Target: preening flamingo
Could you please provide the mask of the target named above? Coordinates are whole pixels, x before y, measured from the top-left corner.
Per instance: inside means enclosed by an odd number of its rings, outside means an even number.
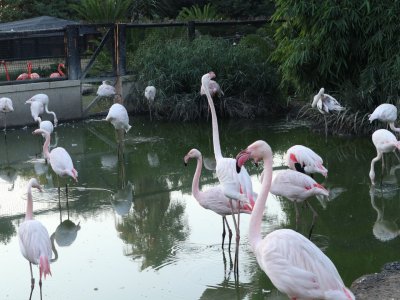
[[[105,119],[105,121],[107,121],[111,123],[117,131],[118,130],[123,129],[126,133],[131,129],[131,125],[129,125],[129,117],[126,108],[122,105],[118,103],[114,103],[110,108],[108,114]]]
[[[224,94],[220,86],[217,82],[213,80],[209,80],[208,87],[209,92],[212,97],[215,96],[223,96]],[[202,95],[206,95],[206,94],[205,90],[202,85],[200,89],[200,94]]]
[[[50,238],[47,230],[40,221],[34,220],[33,211],[32,188],[36,188],[41,191],[41,187],[36,179],[32,178],[28,183],[27,194],[27,208],[24,222],[19,226],[18,233],[20,248],[22,255],[29,261],[31,276],[31,285],[30,300],[31,298],[35,283],[32,271],[32,264],[39,265],[39,277],[40,297],[42,300],[42,276],[46,277],[47,275],[51,275],[50,264],[52,256],[52,248]]]
[[[57,78],[65,76],[65,74],[63,73],[61,68],[65,68],[65,65],[63,63],[59,63],[57,70],[57,72],[54,72],[50,74],[50,78]]]
[[[110,97],[115,95],[116,93],[115,87],[109,84],[105,81],[102,81],[102,84],[98,87],[97,94],[98,96],[105,97]]]
[[[384,167],[383,153],[395,152],[398,148],[400,151],[400,143],[397,139],[394,134],[389,131],[385,129],[377,129],[372,135],[372,141],[377,151],[377,156],[371,160],[371,166],[369,174],[372,186],[375,184],[375,173],[374,166],[376,162],[382,159],[382,172]]]
[[[192,194],[193,196],[203,208],[211,210],[222,217],[223,228],[222,237],[222,248],[224,248],[224,243],[226,232],[225,225],[227,226],[229,234],[229,250],[231,243],[232,233],[226,218],[227,215],[232,215],[232,209],[231,204],[229,200],[224,194],[220,186],[210,188],[205,191],[200,191],[199,186],[199,181],[201,174],[203,159],[200,151],[196,149],[192,149],[184,156],[184,162],[186,166],[189,160],[189,159],[193,158],[197,160],[197,164],[195,173],[193,178],[192,185]],[[252,208],[247,205],[241,205],[240,209],[240,213],[251,214]]]
[[[151,109],[152,105],[153,107],[155,97],[156,95],[156,88],[153,86],[147,86],[145,89],[145,94],[144,92],[145,97],[148,101],[149,110],[150,116],[150,120],[152,120]]]
[[[49,97],[45,94],[36,94],[25,102],[25,104],[30,104],[31,106],[31,112],[32,116],[35,121],[40,123],[41,122],[41,118],[39,116],[44,113],[45,110],[47,114],[52,114],[53,116],[54,127],[56,127],[58,123],[58,120],[56,115],[54,111],[49,111],[48,109],[49,101]],[[37,104],[40,103],[41,105]]]
[[[27,64],[27,69],[28,73],[23,73],[19,75],[16,79],[17,80],[37,79],[41,78],[40,77],[38,73],[32,73],[32,64],[33,63],[29,62]]]
[[[328,170],[323,166],[323,162],[322,158],[311,149],[302,145],[294,145],[287,150],[285,157],[286,163],[290,169],[295,170],[307,174],[319,173],[326,177],[327,177]]]
[[[0,97],[0,111],[4,113],[4,130],[6,133],[6,125],[7,125],[6,121],[6,117],[7,113],[12,112],[14,111],[13,107],[13,103],[11,99],[6,97],[2,97],[1,99]]]
[[[202,76],[201,83],[202,81],[202,88],[207,96],[209,107],[211,111],[212,121],[212,125],[213,145],[216,162],[216,173],[221,185],[222,190],[225,196],[228,197],[231,204],[232,214],[236,232],[236,247],[234,268],[236,274],[238,271],[238,250],[240,238],[240,213],[238,213],[238,218],[237,223],[234,214],[234,209],[232,204],[232,200],[237,201],[237,212],[239,212],[241,206],[240,201],[248,203],[249,201],[251,206],[253,206],[254,202],[251,179],[245,168],[241,168],[239,175],[236,171],[236,164],[235,159],[223,157],[222,155],[219,137],[218,124],[216,113],[213,101],[209,90],[210,80],[215,77],[215,72],[210,72]]]
[[[10,78],[8,70],[6,61],[4,60],[2,60],[1,62],[0,60],[0,64],[3,64],[4,65],[5,73],[7,81],[10,81]]]
[[[272,184],[270,192],[277,196],[282,196],[288,199],[294,203],[296,212],[296,227],[299,221],[299,213],[297,205],[298,202],[304,202],[304,200],[313,213],[313,219],[309,235],[310,238],[312,231],[314,225],[315,219],[318,215],[307,200],[310,197],[319,195],[328,197],[329,193],[322,185],[317,183],[314,179],[307,175],[303,173],[297,171],[291,170],[283,170],[278,173],[275,178]]]
[[[396,132],[400,132],[400,128],[396,128],[394,123],[396,122],[397,118],[397,108],[394,104],[384,103],[375,108],[375,109],[372,114],[369,115],[369,120],[371,123],[375,120],[378,120],[382,122],[387,123],[392,130]]]
[[[256,162],[263,160],[265,177],[262,182],[261,189],[256,201],[251,215],[249,227],[249,240],[252,250],[256,257],[258,264],[278,290],[287,295],[292,299],[333,299],[338,300],[351,299],[355,299],[354,295],[344,284],[336,268],[330,259],[314,244],[302,235],[290,229],[282,229],[276,230],[270,233],[263,239],[261,235],[261,225],[266,202],[271,185],[272,177],[272,169],[273,161],[271,147],[264,141],[256,141],[238,154],[236,158],[237,162],[237,168],[240,169],[247,160],[252,159]]]
[[[328,114],[334,112],[339,112],[345,110],[335,98],[328,94],[324,94],[324,88],[321,88],[319,92],[314,96],[313,101],[311,105],[314,109],[316,106],[320,113],[324,114],[325,128],[325,136],[327,139],[327,134],[328,130],[327,125],[326,114]]]

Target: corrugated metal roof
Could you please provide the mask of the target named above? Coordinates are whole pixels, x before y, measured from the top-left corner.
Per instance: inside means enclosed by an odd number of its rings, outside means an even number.
[[[16,21],[5,23],[0,23],[0,31],[12,31],[16,32],[36,30],[62,29],[68,25],[79,24],[78,22],[69,20],[62,19],[54,17],[46,16],[38,17],[27,19]]]

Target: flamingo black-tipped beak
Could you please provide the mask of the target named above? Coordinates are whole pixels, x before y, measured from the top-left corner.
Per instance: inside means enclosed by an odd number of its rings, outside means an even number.
[[[187,167],[187,163],[185,162],[184,161],[184,166]]]
[[[240,173],[241,169],[241,168],[244,164],[250,157],[250,155],[247,150],[242,150],[236,157],[236,169],[237,173]]]

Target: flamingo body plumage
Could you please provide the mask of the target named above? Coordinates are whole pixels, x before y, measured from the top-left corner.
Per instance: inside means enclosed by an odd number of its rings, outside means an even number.
[[[116,93],[115,87],[109,84],[105,81],[102,81],[102,84],[98,87],[97,94],[98,96],[105,97],[111,97],[115,95]]]
[[[50,74],[50,78],[57,78],[65,76],[65,74],[63,72],[61,68],[65,68],[65,65],[63,63],[59,63],[58,67],[57,68],[57,72],[54,72]]]
[[[372,114],[369,115],[369,120],[371,124],[374,120],[378,120],[380,121],[388,124],[392,130],[396,132],[400,132],[400,128],[396,128],[394,124],[396,122],[398,114],[398,111],[396,106],[392,104],[386,103],[384,103],[375,108],[375,109]]]
[[[319,173],[326,177],[327,177],[328,170],[323,166],[323,162],[322,158],[311,149],[302,145],[294,145],[288,149],[286,153],[285,158],[286,163],[290,169],[299,171],[308,174]]]
[[[261,268],[271,280],[276,288],[287,295],[292,299],[320,299],[351,300],[355,298],[351,291],[345,286],[335,266],[329,258],[317,247],[309,240],[300,234],[290,229],[280,229],[272,232],[262,239],[261,233],[261,225],[266,202],[271,187],[272,177],[272,151],[269,145],[264,141],[256,141],[238,154],[236,158],[239,169],[247,160],[252,159],[256,162],[263,160],[265,177],[250,218],[249,231],[249,240],[252,250],[256,257],[258,263]]]
[[[107,121],[111,123],[114,127],[117,130],[124,129],[126,133],[130,130],[132,126],[130,125],[129,124],[129,117],[126,108],[122,105],[118,103],[114,103],[110,108],[108,114],[105,119]]]
[[[9,98],[5,97],[1,97],[0,100],[0,111],[4,113],[14,112],[13,104],[12,100]]]
[[[208,86],[208,90],[209,90],[211,96],[223,96],[224,94],[220,86],[217,82],[213,80],[209,80]],[[206,93],[203,87],[204,86],[201,86],[200,93],[202,95],[206,95]]]
[[[148,100],[153,102],[155,98],[156,94],[156,88],[153,86],[148,86],[145,88],[145,92],[144,94],[147,100]]]
[[[314,96],[312,104],[312,107],[317,107],[319,111],[323,114],[328,114],[334,111],[341,111],[345,110],[335,98],[328,94],[323,93],[325,92],[324,88],[321,88],[319,92]]]

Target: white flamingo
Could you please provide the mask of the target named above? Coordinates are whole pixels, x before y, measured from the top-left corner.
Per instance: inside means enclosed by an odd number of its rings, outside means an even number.
[[[129,117],[126,108],[122,105],[118,103],[114,103],[110,108],[107,117],[106,115],[105,121],[109,122],[113,125],[116,130],[120,130],[121,129],[125,131],[126,133],[131,129],[131,125],[129,125]]]
[[[394,123],[396,122],[398,113],[397,108],[394,104],[384,103],[375,108],[375,109],[372,114],[369,115],[369,120],[371,123],[375,120],[378,120],[382,122],[387,123],[392,130],[396,132],[400,132],[400,128],[396,128]]]
[[[226,234],[226,230],[225,225],[227,226],[229,235],[229,250],[231,245],[232,233],[226,218],[227,215],[232,215],[232,211],[231,204],[229,200],[224,194],[221,186],[218,186],[210,188],[205,191],[201,191],[199,188],[199,182],[201,174],[203,159],[200,151],[196,149],[192,149],[184,156],[184,162],[186,166],[189,159],[196,159],[197,163],[195,172],[192,183],[192,194],[193,196],[203,208],[211,210],[222,217],[223,228],[222,235],[222,248],[224,248],[224,242]],[[251,214],[252,208],[245,205],[241,205],[240,209],[240,213]]]
[[[241,206],[240,201],[245,202],[249,202],[252,207],[254,202],[251,179],[245,168],[241,168],[239,175],[236,171],[236,164],[235,159],[223,157],[222,155],[219,137],[218,125],[216,113],[213,101],[208,87],[211,79],[215,77],[215,72],[210,72],[202,76],[202,87],[207,97],[210,110],[211,110],[212,122],[213,145],[216,162],[216,173],[221,185],[222,190],[226,197],[230,199],[232,214],[236,232],[236,244],[234,269],[236,274],[238,271],[238,250],[240,238],[240,213],[238,213],[238,218],[237,223],[234,214],[234,209],[232,203],[232,199],[237,202],[237,212],[239,212]]]
[[[145,97],[148,101],[149,110],[150,116],[150,120],[152,120],[151,107],[153,106],[155,97],[156,95],[156,88],[153,86],[147,86],[145,89],[145,94],[144,92]]]
[[[27,194],[27,208],[24,222],[19,226],[18,233],[20,249],[23,256],[29,261],[31,276],[31,285],[30,300],[31,298],[35,283],[32,271],[32,264],[39,265],[39,275],[40,299],[42,299],[42,276],[46,277],[47,275],[51,275],[50,264],[52,256],[52,248],[50,238],[47,229],[42,224],[42,223],[34,219],[33,211],[32,188],[36,188],[41,191],[41,187],[36,179],[32,178],[28,183]]]
[[[115,87],[107,83],[107,81],[102,81],[102,84],[98,87],[97,94],[98,96],[105,97],[111,97],[115,95],[116,93]]]
[[[53,120],[55,128],[57,126],[58,122],[57,116],[56,115],[54,111],[49,111],[48,107],[49,103],[49,97],[45,94],[36,94],[25,102],[26,104],[30,104],[31,106],[31,113],[34,120],[39,123],[41,122],[40,116],[45,110],[47,114],[52,114],[54,118]],[[41,106],[38,104],[41,103]]]
[[[265,177],[262,183],[261,190],[256,201],[250,220],[249,229],[249,240],[252,250],[256,257],[258,264],[278,290],[289,296],[290,299],[318,299],[353,300],[355,298],[351,291],[345,286],[335,266],[329,258],[314,244],[302,235],[290,229],[281,229],[273,231],[263,238],[261,234],[261,226],[266,202],[271,185],[273,160],[272,151],[269,145],[263,141],[256,141],[236,156],[237,168],[240,169],[247,160],[252,159],[256,162],[263,161]]]
[[[12,100],[9,98],[5,97],[1,97],[0,100],[0,110],[3,114],[4,112],[4,130],[6,133],[6,124],[7,126],[6,119],[7,113],[12,112],[14,111],[13,104]]]
[[[288,149],[286,153],[285,158],[286,163],[290,169],[299,171],[300,172],[308,174],[319,173],[326,177],[327,177],[328,170],[323,166],[323,162],[322,158],[311,149],[302,145],[294,145]]]

